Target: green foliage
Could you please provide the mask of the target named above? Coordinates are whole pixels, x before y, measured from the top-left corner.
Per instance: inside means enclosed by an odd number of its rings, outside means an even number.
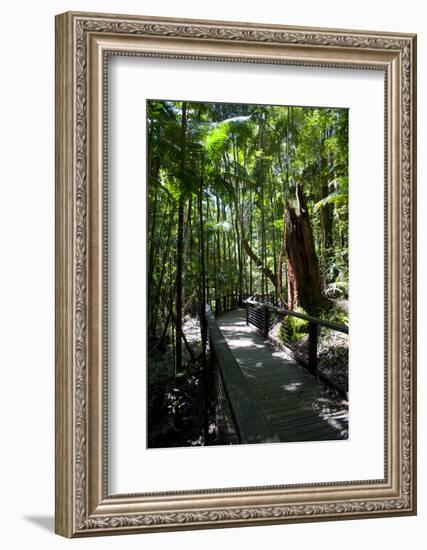
[[[293,316],[288,316],[284,318],[281,324],[281,333],[283,336],[284,342],[288,339],[292,341],[297,341],[304,337],[308,332],[308,321],[303,320]],[[298,307],[295,311],[302,314],[307,315],[307,314],[302,308]]]
[[[339,323],[348,326],[348,317],[347,302],[337,302],[333,304],[333,305],[329,313],[328,318],[333,322]]]
[[[328,188],[332,190],[327,196],[323,198],[314,205],[314,212],[325,206],[328,205],[334,204],[338,206],[348,206],[348,177],[338,177],[333,180],[328,184]]]
[[[205,144],[207,152],[211,154],[220,154],[224,148],[229,138],[229,125],[226,123],[222,123],[213,125],[211,131],[207,134]]]
[[[184,304],[194,292],[193,303],[201,297],[201,250],[203,245],[206,268],[206,293],[208,299],[239,293],[266,293],[274,291],[273,284],[263,271],[266,267],[276,278],[281,260],[283,291],[286,287],[286,250],[283,217],[286,205],[296,205],[295,192],[297,182],[301,184],[306,198],[319,265],[323,294],[335,303],[347,300],[348,291],[348,111],[344,109],[186,102],[185,144],[183,148],[182,135],[183,103],[179,101],[154,101],[147,101],[147,173],[148,218],[147,256],[149,261],[148,312],[150,329],[157,335],[166,327],[166,338],[173,342],[173,323],[166,321],[175,307],[175,289],[177,273],[178,203],[184,203],[183,296]],[[290,317],[283,324],[294,340],[306,334],[306,322]],[[332,308],[330,315],[344,319],[342,310]],[[243,242],[244,237],[250,247],[252,258]],[[325,222],[329,222],[329,235],[325,235]]]
[[[215,155],[219,155],[225,152],[226,148],[233,138],[235,138],[242,142],[251,136],[251,130],[249,124],[249,116],[242,116],[240,117],[233,117],[218,122],[214,122],[209,125],[209,129],[206,134],[205,141],[205,146],[208,153]]]

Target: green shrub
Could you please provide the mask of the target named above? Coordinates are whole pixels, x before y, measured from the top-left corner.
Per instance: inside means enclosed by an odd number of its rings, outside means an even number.
[[[308,321],[291,316],[286,316],[281,324],[281,328],[280,332],[282,341],[284,341],[287,339],[293,341],[298,341],[306,335],[308,331]],[[298,313],[305,314],[307,313],[301,308],[299,307],[294,310]]]
[[[334,304],[334,306],[333,306],[328,314],[327,319],[333,322],[339,323],[341,324],[348,325],[348,313],[349,312],[344,309],[340,308],[338,304]]]

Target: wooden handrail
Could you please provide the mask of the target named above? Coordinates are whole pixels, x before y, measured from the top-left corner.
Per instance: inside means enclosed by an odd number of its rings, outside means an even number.
[[[216,321],[209,305],[206,305],[206,317],[209,334],[211,360],[218,369],[222,380],[228,403],[239,438],[239,443],[257,443],[278,441],[278,437],[271,429],[264,415],[258,406],[250,388]]]
[[[287,316],[292,316],[309,322],[327,328],[344,333],[348,334],[348,326],[341,324],[332,322],[296,312],[294,311],[281,308],[253,300],[249,298],[250,299],[245,300],[245,303],[259,306],[268,308],[270,310],[282,315]]]
[[[281,316],[292,316],[308,322],[308,364],[306,365],[312,373],[319,376],[330,385],[335,385],[330,380],[318,371],[318,333],[319,327],[324,327],[339,332],[348,334],[348,326],[320,319],[314,317],[264,303],[249,298],[245,300],[246,308],[246,324],[252,324],[262,332],[264,338],[269,338],[270,322],[270,316],[269,312],[272,311]],[[261,312],[257,319],[250,315],[250,309]],[[250,306],[256,306],[251,308]]]

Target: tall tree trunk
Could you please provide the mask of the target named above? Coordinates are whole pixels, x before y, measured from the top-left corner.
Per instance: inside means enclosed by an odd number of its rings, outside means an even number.
[[[286,239],[286,210],[284,205],[283,214],[283,225],[281,241],[280,246],[280,250],[279,254],[276,284],[277,288],[277,293],[280,297],[284,295],[283,272],[283,268],[285,257]]]
[[[182,308],[183,272],[184,238],[184,210],[185,204],[183,190],[183,180],[185,171],[186,159],[186,138],[187,116],[187,104],[183,101],[182,106],[181,137],[180,153],[181,191],[178,208],[178,223],[177,246],[177,262],[176,285],[176,338],[175,355],[176,371],[179,372],[182,366]]]
[[[155,260],[156,252],[160,243],[162,235],[162,225],[158,235],[156,235],[156,226],[158,211],[158,203],[159,191],[157,186],[158,180],[158,176],[160,169],[160,162],[157,156],[153,157],[149,154],[147,179],[148,181],[148,189],[154,189],[154,200],[152,201],[152,207],[148,213],[149,220],[148,227],[150,227],[149,238],[148,266],[147,275],[148,303],[148,311],[150,312],[152,305],[151,297],[152,293],[153,277],[155,269]],[[155,335],[155,319],[153,314],[148,316],[152,319],[149,325],[148,331]],[[151,202],[149,198],[149,205]]]
[[[318,262],[309,215],[301,186],[297,184],[296,190],[299,209],[298,214],[293,207],[287,205],[286,212],[286,239],[288,279],[288,299],[290,304],[294,305],[295,298],[308,314],[319,315],[321,311],[327,307],[327,302],[321,292]]]
[[[223,251],[222,255],[223,261],[223,275],[225,274],[228,268],[229,264],[229,260],[227,254],[227,240],[228,232],[224,230],[222,233],[222,243]],[[221,200],[220,206],[221,204],[221,213],[223,221],[227,221],[226,216],[225,206],[225,202]],[[227,289],[227,281],[223,278],[221,286],[222,291],[221,294],[226,294],[225,290]],[[219,310],[222,311],[222,304],[220,299],[219,302],[220,307]]]
[[[238,274],[236,278],[233,276],[233,282],[230,294],[234,295],[238,294],[239,277],[238,251],[238,233],[235,229],[237,225],[237,215],[235,212],[233,215],[233,206],[231,202],[230,206],[231,222],[236,232],[234,237],[232,241],[233,259],[233,275]]]
[[[215,291],[214,295],[215,305],[215,312],[218,313],[219,311],[219,301],[218,299],[221,295],[221,290],[222,286],[220,278],[221,268],[221,253],[220,226],[221,216],[220,209],[219,198],[218,194],[215,195],[216,213],[216,217],[217,229],[214,235],[214,241],[213,245],[214,249],[214,257],[216,254],[217,260],[217,266],[215,272]]]
[[[239,305],[242,306],[243,284],[243,272],[242,249],[242,245],[240,233],[239,228],[239,220],[241,220],[240,207],[239,200],[240,202],[240,192],[238,175],[237,166],[238,161],[237,150],[237,145],[235,140],[233,140],[233,155],[234,165],[235,187],[235,206],[236,210],[235,225],[237,241],[237,249],[238,271],[238,287]]]
[[[265,275],[267,266],[266,257],[266,248],[265,225],[265,217],[264,198],[263,185],[261,185],[262,192],[261,193],[261,204],[262,202],[261,211],[261,248],[262,270],[262,276],[261,293],[264,297],[267,301],[268,287],[267,278]]]
[[[175,213],[172,206],[167,210],[169,221],[167,229],[167,236],[166,241],[163,245],[163,251],[160,274],[159,275],[157,284],[152,283],[149,288],[149,293],[151,297],[150,301],[151,307],[151,333],[155,335],[156,331],[157,311],[160,304],[160,298],[163,286],[167,263],[170,262],[170,243]]]
[[[189,196],[186,216],[187,220],[186,225],[188,237],[187,239],[188,245],[186,248],[184,261],[186,266],[188,266],[187,274],[187,278],[188,288],[186,289],[183,283],[183,298],[184,302],[187,298],[186,294],[190,295],[194,286],[195,282],[194,278],[193,261],[194,244],[193,227],[193,202],[192,195]],[[184,308],[184,314],[185,312],[185,306]]]
[[[249,238],[250,242],[252,240],[253,224],[253,194],[251,189],[250,193],[249,204],[250,211],[249,228]],[[253,276],[252,261],[250,261],[249,264],[249,293],[252,297],[253,293]],[[244,247],[243,234],[243,228],[242,231],[242,244]]]
[[[208,435],[208,383],[207,360],[207,332],[206,309],[206,284],[205,261],[204,227],[203,224],[203,193],[204,165],[202,161],[202,172],[198,195],[199,209],[200,241],[200,274],[201,282],[200,318],[202,347],[202,361],[203,383],[203,400],[204,420],[203,424],[204,432],[204,443],[206,446]]]
[[[270,187],[270,194],[271,216],[272,238],[272,249],[273,263],[274,277],[277,282],[277,266],[276,245],[276,229],[274,224],[275,220],[276,212],[275,206],[271,190],[272,190],[272,184]],[[278,296],[278,288],[276,283],[274,286],[274,303],[277,304]],[[270,174],[271,177],[271,171]]]
[[[286,137],[286,181],[283,176],[282,183],[283,205],[283,228],[279,258],[278,275],[278,283],[279,295],[284,296],[283,266],[285,257],[286,243],[286,214],[287,192],[289,186],[290,164],[289,132],[290,122],[290,109],[294,110],[288,106],[287,109]],[[288,262],[286,259],[286,280],[288,287],[288,308],[293,309],[296,304],[296,293],[294,290],[294,285],[289,283],[289,273],[293,278],[293,272],[288,266]]]
[[[151,237],[150,241],[149,258],[149,285],[151,281],[150,273],[151,275],[154,268],[154,253],[156,240],[155,237],[156,222],[157,220],[158,200],[159,192],[157,188],[158,175],[160,170],[160,162],[158,157],[150,157],[149,166],[149,170],[148,177],[149,185],[153,186],[155,190],[152,211],[150,211],[151,225],[151,229],[150,233]]]
[[[176,376],[177,372],[176,367],[176,355],[175,336],[175,332],[176,324],[172,322],[171,327],[172,353],[170,357],[172,362],[173,372],[174,378],[176,383]],[[168,312],[172,311],[169,306],[173,304],[174,292],[172,281],[173,272],[172,271],[172,266],[173,262],[169,260],[169,304],[166,304]],[[167,302],[167,297],[165,301]]]
[[[232,260],[231,245],[230,232],[226,230],[226,236],[225,234],[226,239],[227,249],[227,274],[228,284],[231,286],[224,285],[225,294],[227,294],[230,288],[233,289],[233,278],[232,274],[234,271],[230,274],[230,270],[232,269]],[[225,220],[228,221],[225,206],[223,202],[223,215]],[[232,226],[232,219],[231,224]]]
[[[265,216],[264,193],[264,162],[263,158],[264,148],[264,127],[265,121],[262,113],[259,128],[259,137],[258,150],[259,154],[258,161],[258,186],[260,190],[261,212],[261,229],[260,233],[261,241],[261,263],[262,267],[261,272],[261,295],[264,295],[266,300],[267,288],[268,287],[267,278],[265,275],[266,266],[266,250],[265,227]]]
[[[218,274],[217,255],[215,251],[216,249],[216,244],[217,236],[215,232],[213,235],[213,252],[212,256],[213,268],[214,292],[213,297],[214,295],[214,299],[218,294]],[[207,219],[211,219],[210,211],[210,207],[207,212]],[[208,205],[209,203],[209,197],[207,197]]]
[[[329,259],[333,250],[333,204],[325,204],[321,209],[321,219],[324,255],[325,262],[327,262]],[[325,147],[325,140],[331,136],[332,134],[331,128],[326,127],[322,145],[323,145],[323,150],[320,156],[320,167],[319,171],[321,179],[321,200],[329,195],[328,181],[330,172],[330,162],[329,155],[327,156],[325,161],[326,152]]]

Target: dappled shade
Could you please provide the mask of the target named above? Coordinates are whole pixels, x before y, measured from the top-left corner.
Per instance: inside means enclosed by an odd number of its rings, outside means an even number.
[[[254,327],[246,325],[244,310],[240,309],[222,314],[218,319],[218,324],[223,334],[255,396],[257,402],[280,441],[294,441],[346,439],[348,435],[348,408],[345,401],[329,394],[323,384],[298,363],[287,353],[276,348],[270,341],[265,339]]]
[[[148,354],[147,365],[148,447],[163,447],[347,438],[348,334],[348,110],[340,108],[196,102],[179,100],[147,100],[147,323],[140,328],[147,331]],[[249,297],[258,303],[245,313],[243,309]],[[333,393],[319,379],[336,388]],[[319,325],[314,317],[330,322]],[[340,324],[337,335],[329,335]]]

